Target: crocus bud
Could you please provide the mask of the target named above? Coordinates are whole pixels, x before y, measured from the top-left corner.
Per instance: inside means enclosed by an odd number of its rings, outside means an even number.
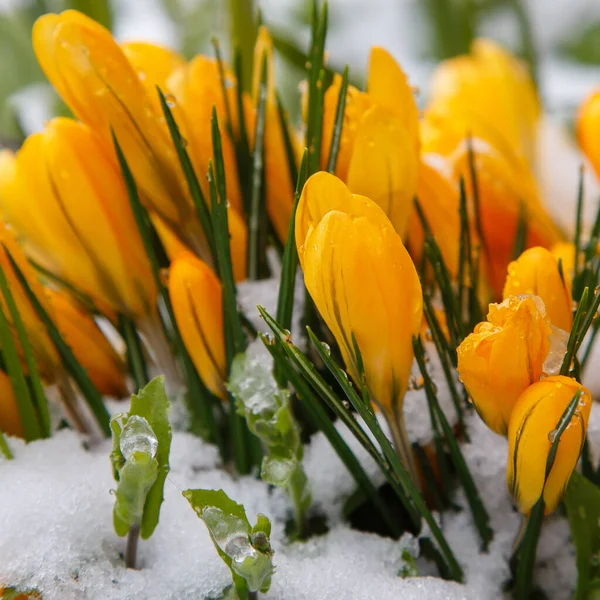
[[[32,36],[34,51],[42,69],[59,94],[78,119],[92,128],[112,150],[112,130],[116,135],[138,185],[144,192],[142,197],[149,207],[171,224],[187,231],[192,223],[197,225],[193,204],[188,195],[185,181],[162,114],[158,112],[154,94],[150,97],[137,72],[108,30],[78,11],[68,10],[59,15],[47,14],[39,18],[34,25]]]
[[[155,311],[156,290],[149,263],[131,210],[122,176],[106,147],[88,126],[65,118],[58,118],[49,122],[43,132],[30,136],[18,153],[13,169],[4,169],[0,174],[0,206],[5,218],[26,241],[45,257],[45,267],[103,305],[136,318],[142,318]]]
[[[591,393],[574,379],[563,376],[552,376],[530,385],[521,395],[513,408],[508,430],[509,453],[507,463],[507,485],[521,512],[526,515],[543,494],[546,514],[553,512],[560,501],[580,456],[586,434],[592,403]],[[560,419],[570,402],[580,389],[582,394],[570,423],[561,435],[552,469],[544,486],[545,474],[548,455],[557,433],[556,429]]]
[[[71,348],[78,362],[84,367],[95,386],[102,394],[119,398],[125,397],[128,393],[127,387],[125,383],[125,365],[98,326],[91,315],[86,311],[75,301],[64,294],[46,288],[46,294],[48,298],[57,327],[64,339]]]
[[[538,296],[543,300],[547,315],[554,326],[569,332],[572,325],[572,311],[571,282],[569,275],[563,271],[562,276],[558,268],[558,262],[548,249],[540,247],[534,247],[523,252],[518,259],[509,264],[503,294],[504,299],[514,295],[531,294]]]
[[[422,311],[422,294],[420,282],[412,261],[390,221],[379,207],[367,198],[352,194],[335,176],[321,172],[308,179],[299,203],[296,220],[297,244],[303,267],[305,284],[316,306],[338,343],[347,369],[355,380],[359,382],[358,357],[352,340],[353,335],[362,356],[366,384],[371,398],[391,422],[402,424],[402,405],[413,360],[412,336],[419,334]]]
[[[171,263],[168,286],[171,301],[177,325],[185,345],[203,382],[209,390],[221,399],[225,398],[226,367],[221,283],[210,267],[190,253],[181,253]]]
[[[443,61],[436,69],[432,77],[430,89],[430,101],[426,111],[428,124],[437,123],[436,142],[436,150],[445,154],[453,149],[462,139],[468,135],[484,140],[501,151],[508,150],[521,160],[533,163],[537,123],[540,112],[540,105],[533,81],[524,63],[514,57],[495,42],[485,39],[478,39],[473,42],[470,53]],[[432,141],[432,135],[427,135],[426,146]]]
[[[564,273],[568,275],[571,282],[574,276],[575,262],[575,246],[573,242],[561,242],[554,243],[550,249],[551,254],[553,255],[557,262],[560,260],[562,264],[562,269]]]
[[[542,204],[537,192],[533,175],[526,163],[514,163],[504,154],[491,146],[474,140],[473,149],[473,161],[475,165],[480,222],[485,250],[482,256],[487,277],[496,297],[501,296],[508,265],[511,261],[520,217],[524,208],[527,226],[526,247],[540,246],[548,248],[561,239],[561,234]],[[474,197],[473,180],[471,176],[471,163],[467,144],[461,144],[450,158],[453,165],[454,177],[456,182],[463,179],[468,197]]]
[[[582,150],[587,157],[599,177],[600,177],[600,141],[599,137],[600,127],[600,91],[595,91],[585,100],[579,108],[576,123],[576,129],[578,140]]]
[[[22,437],[23,430],[16,400],[9,377],[4,371],[0,370],[0,432],[13,436]]]
[[[540,379],[544,362],[550,350],[551,327],[541,300],[534,296],[510,296],[500,304],[490,304],[486,321],[478,324],[472,333],[466,337],[457,349],[459,374],[480,416],[490,429],[502,435],[506,434],[512,409],[518,398],[528,386]]]
[[[418,110],[405,74],[391,56],[383,48],[374,47],[371,52],[367,88],[364,93],[349,85],[342,134],[335,173],[345,182],[353,193],[364,194],[383,209],[399,235],[404,236],[417,187],[419,163]],[[325,169],[329,155],[341,83],[341,78],[337,77],[325,93],[324,105],[321,168]]]

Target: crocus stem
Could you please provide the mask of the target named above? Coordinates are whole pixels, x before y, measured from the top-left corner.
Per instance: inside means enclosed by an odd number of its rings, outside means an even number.
[[[183,386],[182,380],[176,363],[158,315],[155,314],[140,320],[136,324],[138,329],[142,335],[155,365],[161,374],[165,375],[170,390],[180,390]]]
[[[247,596],[248,600],[258,600],[258,592],[253,592],[249,591]]]
[[[91,425],[81,410],[81,405],[78,400],[77,396],[67,375],[64,371],[59,370],[56,376],[56,382],[60,393],[61,401],[65,415],[69,424],[80,433],[96,437],[100,437],[100,433],[98,429]]]
[[[404,415],[401,408],[388,413],[384,413],[388,422],[395,450],[402,464],[410,476],[415,486],[419,489],[421,488],[419,479],[417,475],[413,454],[406,430],[404,420]]]
[[[305,484],[305,478],[300,470],[296,469],[290,478],[287,488],[288,494],[292,502],[293,506],[298,536],[300,539],[304,539],[307,533],[306,528],[307,523],[303,499],[304,488]]]
[[[133,526],[129,531],[127,538],[127,542],[125,554],[125,561],[126,567],[132,569],[136,569],[137,549],[140,531],[140,526]]]
[[[13,455],[10,449],[2,432],[1,430],[0,433],[0,452],[5,458],[9,460],[13,458]]]

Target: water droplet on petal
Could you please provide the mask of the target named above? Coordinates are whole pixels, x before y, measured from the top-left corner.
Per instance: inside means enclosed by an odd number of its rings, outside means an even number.
[[[120,437],[120,449],[123,456],[127,461],[136,451],[148,454],[154,459],[158,448],[158,441],[152,429],[145,418],[135,415],[131,415],[128,419],[124,427]]]

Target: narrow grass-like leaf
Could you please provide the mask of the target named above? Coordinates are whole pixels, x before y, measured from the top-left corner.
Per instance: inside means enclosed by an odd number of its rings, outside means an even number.
[[[560,375],[568,375],[572,368],[573,361],[576,355],[577,349],[580,343],[579,339],[582,328],[582,324],[587,321],[589,306],[589,289],[587,286],[583,291],[578,307],[573,319],[573,325],[567,343],[567,349],[560,371]],[[596,305],[600,298],[600,294],[596,294],[594,305]],[[590,311],[593,320],[594,313]],[[584,341],[582,336],[581,341]]]
[[[210,213],[206,199],[201,188],[183,139],[180,132],[171,110],[162,91],[157,87],[160,102],[175,149],[185,177],[192,200],[193,200],[197,215],[200,222],[210,250],[214,262],[215,259],[215,247],[214,236],[211,225]]]
[[[10,380],[14,395],[25,440],[30,441],[42,438],[42,432],[32,397],[23,372],[15,343],[3,308],[0,304],[0,346],[6,370]]]
[[[220,437],[212,409],[212,398],[200,378],[195,368],[179,332],[168,293],[160,274],[160,266],[153,240],[151,223],[148,214],[140,202],[135,181],[117,139],[113,131],[113,141],[118,160],[126,187],[131,208],[151,269],[156,286],[168,314],[173,335],[173,343],[175,352],[182,358],[190,401],[192,408],[206,426],[206,431],[211,433],[204,438],[210,441],[220,442]],[[218,447],[223,448],[221,443]]]
[[[475,218],[475,226],[480,243],[484,251],[484,255],[488,257],[488,251],[485,238],[484,239],[481,217],[480,202],[480,198],[478,180],[472,141],[472,137],[469,135],[467,139],[468,161],[469,165],[469,173],[471,182],[473,199],[473,210]]]
[[[111,433],[109,424],[110,416],[104,404],[102,397],[92,382],[86,371],[76,359],[70,347],[64,340],[54,323],[33,291],[19,267],[7,248],[4,248],[22,287],[38,316],[43,323],[49,336],[60,356],[64,367],[76,383],[89,406],[103,434],[109,437]]]
[[[149,379],[144,351],[139,335],[132,320],[122,313],[119,317],[119,329],[122,334],[127,350],[127,359],[130,373],[134,381],[136,393],[148,383]]]
[[[31,344],[28,338],[26,330],[15,301],[7,281],[4,271],[0,268],[0,291],[3,296],[11,317],[12,324],[17,335],[26,365],[30,383],[31,397],[38,418],[40,429],[40,433],[42,437],[49,437],[51,433],[51,428],[48,403]]]
[[[235,143],[233,127],[232,113],[229,101],[229,96],[227,92],[228,83],[226,79],[225,70],[220,48],[220,44],[217,37],[211,38],[211,42],[215,51],[216,62],[217,62],[222,95],[225,108],[225,113],[226,117],[225,122],[225,128],[232,142]],[[242,82],[238,79],[237,85],[241,86]]]
[[[535,565],[536,552],[544,514],[544,507],[543,492],[555,460],[561,436],[570,424],[583,392],[580,388],[575,394],[563,412],[554,430],[555,436],[549,452],[546,463],[544,484],[539,499],[533,507],[529,515],[524,534],[516,554],[516,572],[515,579],[517,600],[529,600],[531,591],[533,570]]]
[[[292,135],[290,131],[290,126],[288,117],[284,108],[279,94],[277,92],[276,97],[278,116],[283,138],[290,177],[290,179],[292,186],[296,185],[298,178],[298,167],[296,161],[296,155],[293,142],[292,141]]]
[[[8,460],[10,460],[14,458],[12,453],[1,430],[0,431],[0,453]]]
[[[367,499],[369,499],[388,527],[391,533],[396,536],[400,534],[397,523],[386,504],[382,500],[373,484],[356,457],[337,430],[326,411],[321,405],[321,401],[313,393],[303,377],[290,365],[281,347],[282,342],[278,341],[274,346],[264,335],[260,334],[261,338],[267,349],[273,357],[275,363],[283,372],[286,379],[290,381],[297,395],[302,402],[310,418],[314,423],[318,430],[324,434],[341,460],[348,470]]]
[[[251,204],[248,219],[248,241],[247,264],[247,276],[250,281],[257,280],[268,276],[268,266],[266,260],[267,232],[266,208],[265,201],[266,197],[264,163],[264,141],[266,122],[267,88],[268,67],[266,54],[263,54],[261,64],[261,76],[258,90],[256,123],[254,137]]]
[[[296,276],[298,264],[298,257],[295,238],[295,216],[298,203],[308,174],[307,170],[308,166],[307,162],[308,156],[307,150],[305,149],[302,159],[294,196],[294,202],[288,230],[287,238],[283,256],[276,316],[278,323],[285,329],[291,329]]]
[[[327,165],[327,171],[330,173],[335,173],[336,165],[340,147],[347,97],[349,70],[348,66],[345,66],[343,74],[338,99],[331,143]]]
[[[582,163],[579,169],[579,176],[576,209],[576,217],[574,243],[574,251],[573,298],[579,301],[579,297],[576,293],[576,283],[579,277],[581,244],[584,194],[584,167]]]
[[[432,379],[427,370],[425,354],[421,339],[413,336],[413,349],[421,374],[424,379],[424,384],[427,400],[437,420],[440,424],[454,465],[464,490],[478,531],[483,545],[483,549],[485,552],[493,536],[493,531],[489,525],[489,516],[481,499],[471,474],[463,456],[455,436],[445,414],[439,404]]]
[[[342,387],[354,409],[359,413],[378,442],[394,473],[405,495],[405,508],[411,513],[415,508],[428,525],[440,549],[443,554],[454,579],[461,582],[463,575],[462,570],[440,529],[407,471],[401,463],[390,442],[381,429],[374,414],[372,407],[366,403],[358,395],[346,378],[343,371],[338,367],[309,329],[309,336],[320,357]]]

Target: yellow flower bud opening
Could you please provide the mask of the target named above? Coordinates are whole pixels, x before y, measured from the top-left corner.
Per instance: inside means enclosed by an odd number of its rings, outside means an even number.
[[[509,451],[507,465],[507,485],[521,512],[527,515],[543,493],[546,515],[555,510],[563,495],[572,473],[579,459],[585,438],[592,404],[592,398],[590,392],[574,379],[562,376],[552,376],[533,384],[524,391],[515,404],[510,420],[508,432]],[[583,392],[575,413],[559,441],[556,456],[545,486],[544,482],[547,458],[556,434],[556,427],[563,413],[579,389]]]
[[[593,167],[598,177],[600,177],[600,91],[595,91],[583,102],[578,111],[576,123],[576,131],[578,140],[582,150],[589,160]]]
[[[549,250],[541,247],[534,247],[523,252],[518,259],[509,264],[503,294],[504,299],[514,295],[529,294],[537,295],[543,300],[547,315],[554,326],[569,332],[572,325],[572,313],[571,280],[569,275],[565,272],[561,275],[558,268],[558,262]]]
[[[190,253],[181,253],[172,262],[169,273],[168,289],[177,325],[184,343],[203,382],[210,391],[221,399],[225,399],[225,392],[226,367],[221,283],[210,267]]]
[[[413,360],[412,337],[419,333],[422,313],[422,294],[420,282],[414,266],[399,236],[381,209],[367,198],[351,194],[344,184],[332,175],[319,172],[308,180],[299,205],[296,219],[298,248],[303,267],[305,284],[317,308],[339,344],[346,367],[354,379],[358,382],[357,358],[352,340],[354,335],[363,360],[366,383],[371,399],[384,413],[390,422],[399,427],[404,438],[402,406]],[[397,448],[410,469],[410,452]]]
[[[478,324],[457,349],[459,374],[480,416],[490,429],[502,435],[506,434],[512,409],[520,394],[530,385],[540,379],[544,362],[550,350],[550,336],[552,330],[541,300],[534,296],[510,296],[501,304],[490,304],[486,321]]]

